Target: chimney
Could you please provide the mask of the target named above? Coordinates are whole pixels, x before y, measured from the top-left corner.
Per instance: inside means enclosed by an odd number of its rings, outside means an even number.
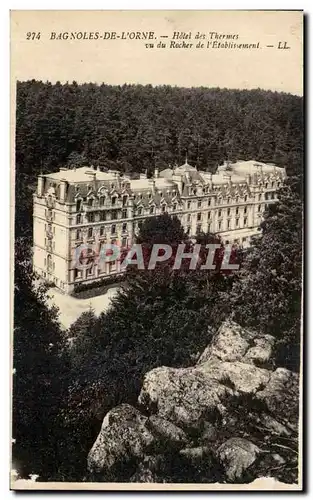
[[[66,192],[67,183],[65,179],[61,179],[60,186],[60,202],[63,203],[65,202]]]
[[[40,198],[41,197],[43,196],[44,188],[44,177],[41,175],[39,175],[38,178],[37,190],[37,194]]]
[[[154,179],[151,179],[151,189],[153,194],[157,193],[156,192],[156,184]]]
[[[159,178],[159,168],[156,167],[154,170],[154,178]]]

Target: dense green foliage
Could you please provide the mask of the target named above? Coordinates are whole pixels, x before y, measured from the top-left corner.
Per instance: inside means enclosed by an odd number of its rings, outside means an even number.
[[[277,362],[293,370],[299,370],[301,313],[302,267],[303,225],[302,176],[288,178],[284,187],[279,190],[278,194],[279,202],[270,206],[261,225],[262,237],[256,241],[245,261],[244,265],[237,277],[228,300],[229,311],[240,324],[256,327],[262,332],[274,335],[278,340]]]
[[[57,311],[48,307],[46,303],[46,288],[38,284],[34,285],[34,277],[29,255],[25,255],[25,246],[23,242],[17,241],[15,247],[15,280],[14,303],[14,342],[13,365],[15,372],[13,378],[13,409],[12,434],[15,441],[13,448],[13,464],[21,474],[33,473],[44,475],[49,470],[50,474],[54,474],[57,466],[56,462],[57,444],[60,439],[57,417],[61,408],[66,389],[64,376],[68,373],[64,344],[58,319]]]

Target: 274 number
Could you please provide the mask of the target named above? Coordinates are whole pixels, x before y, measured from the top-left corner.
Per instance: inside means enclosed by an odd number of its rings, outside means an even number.
[[[41,33],[39,32],[27,32],[26,35],[26,39],[29,40],[39,40],[41,37]]]

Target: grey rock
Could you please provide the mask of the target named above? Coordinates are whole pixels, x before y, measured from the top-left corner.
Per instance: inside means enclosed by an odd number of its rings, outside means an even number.
[[[134,457],[142,457],[148,448],[151,446],[155,439],[153,435],[149,432],[145,425],[147,419],[137,410],[126,403],[115,408],[109,412],[104,419],[100,432],[92,448],[89,453],[87,463],[88,471],[92,473],[106,473],[119,464],[129,461]]]
[[[217,457],[224,467],[227,479],[231,482],[239,481],[243,478],[243,474],[256,460],[261,451],[256,445],[246,439],[234,437],[228,440],[219,447],[216,453]]]
[[[147,419],[146,426],[150,432],[165,444],[174,447],[179,448],[184,446],[188,443],[188,439],[184,431],[169,421],[157,416],[152,416]]]

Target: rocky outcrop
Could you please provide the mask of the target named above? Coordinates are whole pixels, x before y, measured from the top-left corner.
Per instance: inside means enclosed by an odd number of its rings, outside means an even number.
[[[100,480],[123,480],[145,482],[246,482],[262,476],[272,476],[287,482],[295,482],[297,478],[297,433],[299,382],[297,375],[283,368],[272,369],[271,361],[275,338],[269,335],[262,335],[250,329],[245,329],[227,320],[219,329],[195,366],[183,368],[160,367],[152,370],[145,375],[138,401],[138,410],[126,404],[113,409],[105,417],[101,430],[88,458],[88,470]]]

